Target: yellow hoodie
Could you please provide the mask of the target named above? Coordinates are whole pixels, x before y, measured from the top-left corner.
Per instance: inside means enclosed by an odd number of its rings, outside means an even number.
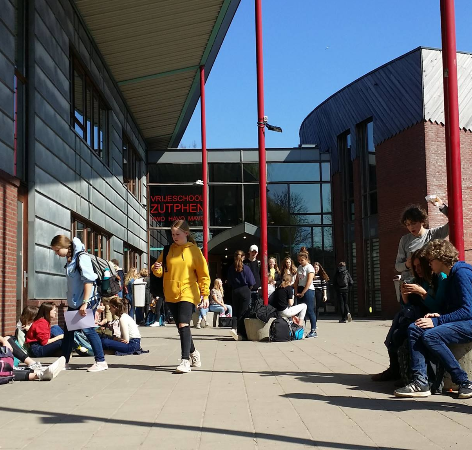
[[[210,278],[207,263],[200,250],[195,244],[188,242],[184,245],[178,245],[174,243],[170,246],[169,252],[166,259],[167,271],[164,275],[163,284],[165,301],[173,303],[185,301],[196,304],[200,303],[200,296],[208,298],[210,290]],[[163,277],[163,268],[155,269],[152,267],[153,273],[158,277]],[[163,255],[162,251],[157,261],[162,263]]]

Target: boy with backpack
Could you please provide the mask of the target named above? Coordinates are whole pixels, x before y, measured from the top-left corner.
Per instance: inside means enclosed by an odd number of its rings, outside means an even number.
[[[351,276],[348,271],[345,262],[340,262],[333,278],[333,285],[335,290],[336,290],[340,306],[341,314],[341,318],[338,323],[346,323],[346,321],[350,322],[352,321],[352,317],[350,313],[348,302],[349,291],[349,287],[353,285],[353,281]]]

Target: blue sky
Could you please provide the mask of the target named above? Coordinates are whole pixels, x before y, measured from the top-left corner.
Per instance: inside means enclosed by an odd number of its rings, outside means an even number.
[[[298,132],[302,121],[317,105],[346,85],[372,70],[419,46],[441,48],[439,0],[329,0],[263,0],[263,23],[265,110],[269,123],[283,127],[283,134],[266,131],[266,147],[293,147],[299,144]],[[206,85],[207,148],[257,147],[257,125],[254,0],[242,0],[220,51]],[[457,51],[472,52],[472,5],[470,0],[455,0]],[[200,105],[199,103],[181,142],[186,147],[201,146],[200,123]]]

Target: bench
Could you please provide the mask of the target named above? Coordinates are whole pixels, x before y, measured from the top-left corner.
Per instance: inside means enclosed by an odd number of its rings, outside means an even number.
[[[271,323],[276,319],[272,318],[266,323],[256,318],[245,318],[244,321],[247,336],[248,340],[255,341],[269,341],[269,332]]]
[[[469,380],[472,380],[472,341],[471,343],[461,344],[454,344],[448,345],[451,351],[459,363],[462,369],[467,372]],[[458,389],[457,385],[452,382],[450,375],[446,372],[444,376],[444,389],[447,391],[452,389],[454,391]]]
[[[208,311],[206,316],[206,320],[207,326],[214,327],[218,327],[218,320],[219,314],[217,313],[212,312]],[[197,311],[192,314],[192,322],[191,326],[195,327],[198,321],[199,316],[199,312]]]

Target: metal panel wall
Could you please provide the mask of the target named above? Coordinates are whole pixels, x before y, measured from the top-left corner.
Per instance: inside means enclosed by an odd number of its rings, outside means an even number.
[[[123,256],[123,242],[127,242],[144,252],[143,263],[147,262],[146,198],[144,194],[139,202],[129,193],[123,183],[122,135],[124,130],[145,161],[144,142],[123,103],[110,76],[105,70],[100,58],[82,27],[69,0],[33,0],[34,32],[30,38],[29,47],[34,53],[34,66],[30,73],[34,74],[34,144],[28,151],[34,163],[30,168],[29,179],[34,182],[34,189],[29,196],[35,206],[29,211],[30,236],[34,241],[34,251],[29,263],[29,298],[42,299],[52,299],[63,298],[65,294],[65,281],[63,263],[48,248],[51,238],[57,233],[70,234],[72,212],[76,213],[112,234],[111,245],[111,258],[116,257],[122,262]],[[74,131],[70,124],[70,79],[69,69],[70,47],[76,50],[94,82],[110,106],[108,132],[109,166],[93,152]],[[144,166],[141,175],[144,181]],[[144,182],[141,190],[145,192]]]

